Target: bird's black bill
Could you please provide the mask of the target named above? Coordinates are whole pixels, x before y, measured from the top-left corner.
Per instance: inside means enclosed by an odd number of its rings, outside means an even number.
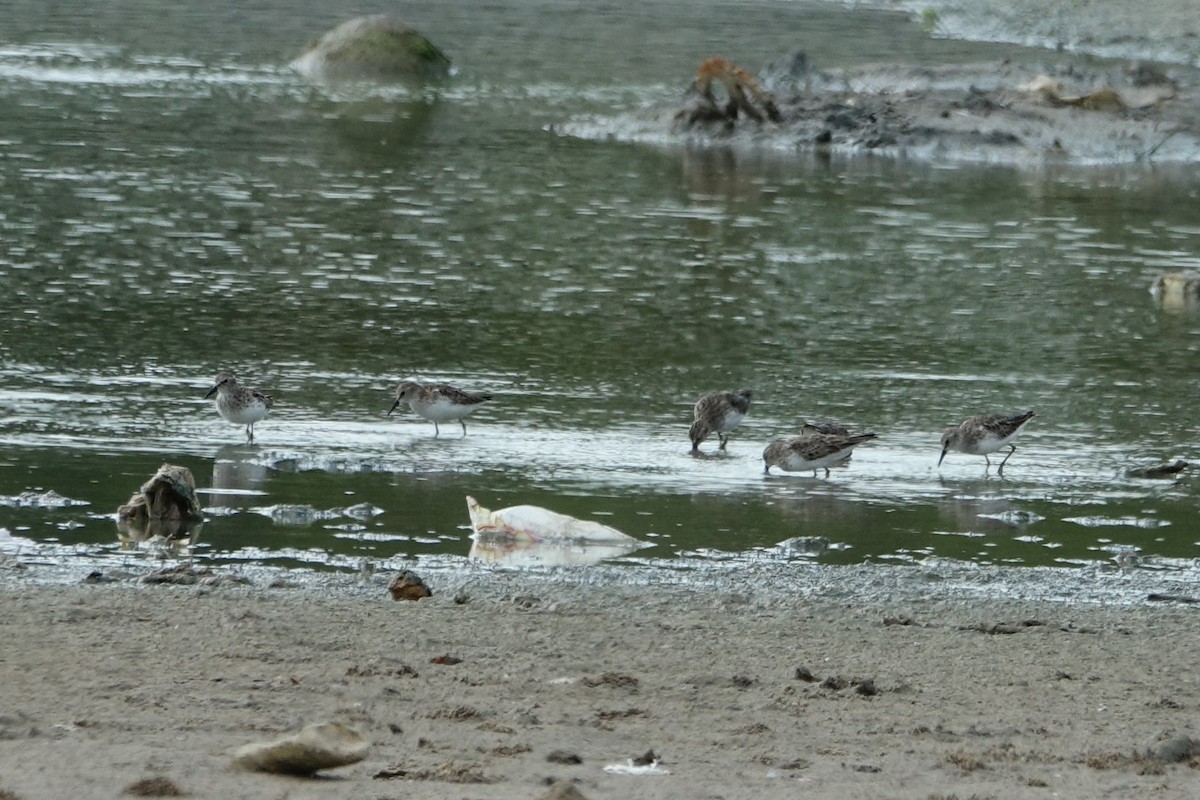
[[[387,416],[390,416],[393,411],[399,406],[401,401],[397,399],[387,413]]]
[[[205,400],[211,397],[218,391],[220,384],[214,386],[208,391],[204,397]]]
[[[944,448],[939,459],[938,463],[938,467],[940,467],[943,460],[948,451],[948,448]]]

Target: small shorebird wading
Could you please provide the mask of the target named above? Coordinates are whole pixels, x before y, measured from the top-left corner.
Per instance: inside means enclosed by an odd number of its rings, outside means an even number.
[[[985,472],[990,468],[990,460],[988,454],[995,452],[1006,446],[1010,448],[998,467],[998,473],[1002,474],[1005,464],[1016,448],[1014,443],[1023,426],[1035,416],[1035,412],[1030,410],[1018,415],[993,414],[973,416],[963,421],[960,425],[946,429],[941,438],[942,452],[938,462],[939,468],[946,454],[953,449],[970,455],[983,455],[987,464]]]
[[[877,437],[876,433],[867,433],[851,435],[828,433],[807,433],[790,439],[779,439],[768,445],[763,453],[764,473],[769,474],[771,466],[777,466],[784,471],[804,471],[812,469],[815,477],[818,469],[824,469],[827,477],[830,473],[829,467],[848,459],[855,447]]]
[[[396,390],[396,400],[388,413],[389,417],[402,402],[407,402],[415,413],[435,424],[435,436],[440,435],[439,422],[459,421],[465,437],[467,430],[463,418],[478,410],[481,404],[492,399],[492,395],[487,393],[471,393],[445,383],[423,384],[412,381],[406,381],[399,384]]]
[[[274,403],[273,397],[265,394],[257,389],[242,387],[238,384],[233,374],[228,372],[222,372],[217,375],[215,385],[205,394],[205,400],[216,394],[215,406],[220,416],[231,423],[245,425],[248,442],[253,442],[253,425],[267,416]]]
[[[748,412],[752,394],[750,390],[744,389],[737,393],[729,392],[717,392],[703,396],[694,404],[694,420],[689,430],[693,453],[698,452],[700,444],[712,433],[716,432],[720,441],[719,450],[724,450],[729,439],[725,434],[738,426]]]
[[[801,435],[822,434],[827,434],[845,436],[849,436],[850,434],[847,428],[839,423],[827,420],[813,422],[806,422],[801,429]]]

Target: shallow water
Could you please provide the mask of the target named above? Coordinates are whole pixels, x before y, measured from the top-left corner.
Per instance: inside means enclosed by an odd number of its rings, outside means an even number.
[[[304,84],[280,66],[307,41],[353,12],[217,3],[165,11],[154,3],[63,3],[48,17],[40,5],[18,3],[0,45],[0,198],[0,551],[36,562],[170,556],[160,548],[119,540],[112,512],[165,460],[192,468],[210,514],[192,549],[209,561],[357,568],[360,560],[455,565],[470,554],[465,495],[493,508],[528,502],[604,522],[650,544],[619,563],[740,565],[764,559],[904,563],[935,557],[1030,566],[1100,562],[1188,570],[1197,554],[1197,481],[1128,480],[1123,470],[1180,456],[1196,459],[1195,380],[1200,320],[1192,310],[1160,310],[1146,291],[1156,270],[1196,268],[1195,177],[1153,167],[1028,169],[642,146],[558,137],[547,126],[582,115],[617,116],[648,100],[676,96],[697,61],[717,51],[753,68],[801,44],[817,63],[843,67],[880,58],[929,64],[1009,54],[1011,49],[934,40],[901,16],[804,3],[414,4],[405,16],[450,52],[459,74],[442,92],[328,95]],[[816,417],[881,434],[829,477],[762,475],[761,448]],[[952,453],[937,470],[940,429],[974,412],[1037,409],[1002,480],[976,458]],[[497,396],[461,429],[387,412],[397,380],[408,377],[448,381]],[[753,410],[723,455],[689,456],[690,403],[704,391],[754,388]],[[252,446],[201,398],[223,368],[277,396]],[[524,554],[522,563],[552,563],[555,555]]]

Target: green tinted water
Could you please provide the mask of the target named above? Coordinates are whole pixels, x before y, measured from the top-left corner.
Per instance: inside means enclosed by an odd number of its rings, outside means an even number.
[[[852,158],[665,149],[557,137],[546,126],[578,114],[612,114],[678,94],[699,59],[718,52],[753,67],[801,45],[817,63],[846,66],[880,57],[931,64],[1008,51],[933,41],[900,17],[805,4],[416,4],[407,16],[453,57],[460,73],[440,94],[329,97],[279,67],[307,41],[351,13],[217,3],[178,11],[130,1],[96,14],[90,4],[17,4],[0,49],[0,234],[0,530],[0,545],[31,560],[126,557],[111,512],[165,460],[191,467],[212,513],[195,546],[206,559],[354,566],[360,558],[457,564],[469,550],[465,494],[493,508],[528,502],[603,521],[652,544],[629,561],[815,558],[828,562],[909,561],[931,556],[1029,565],[1097,561],[1131,549],[1156,564],[1185,567],[1196,555],[1197,484],[1125,480],[1124,468],[1196,453],[1193,407],[1200,317],[1157,309],[1146,290],[1156,270],[1196,267],[1195,179],[1170,168],[1018,170]],[[881,435],[829,478],[762,476],[761,448],[811,418],[834,418]],[[984,476],[982,460],[955,454],[937,471],[939,431],[971,413],[1037,409],[1003,480]],[[460,437],[409,415],[385,418],[395,383],[408,377],[444,380],[497,395]],[[754,388],[753,409],[723,457],[692,458],[686,434],[692,401],[703,391]],[[278,404],[251,447],[201,399],[221,368],[276,394]],[[299,522],[279,505],[335,509],[367,502],[382,513]],[[46,509],[18,497],[49,490],[85,504]],[[776,545],[795,537],[823,537],[814,554]]]

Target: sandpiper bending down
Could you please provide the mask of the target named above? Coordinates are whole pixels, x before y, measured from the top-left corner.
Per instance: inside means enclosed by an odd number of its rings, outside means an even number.
[[[389,417],[402,402],[407,402],[414,412],[435,424],[435,437],[441,433],[437,423],[456,420],[460,422],[465,437],[467,431],[463,418],[477,410],[483,402],[491,400],[493,395],[486,393],[471,393],[450,385],[441,383],[431,384],[422,384],[412,381],[406,381],[399,384],[396,390],[396,400],[388,413]]]
[[[205,400],[216,394],[215,406],[220,416],[229,422],[246,426],[247,441],[253,442],[253,425],[267,416],[274,402],[273,397],[256,389],[239,386],[233,374],[228,372],[222,372],[217,375],[215,385],[205,394]]]
[[[752,394],[751,390],[742,390],[736,394],[728,391],[709,394],[699,398],[694,407],[694,421],[690,427],[689,436],[692,442],[692,453],[698,452],[699,446],[711,433],[716,432],[720,441],[719,450],[724,450],[729,439],[725,434],[738,426],[748,412]]]
[[[849,458],[854,447],[876,438],[875,432],[851,435],[831,433],[806,433],[802,436],[774,441],[763,451],[764,473],[769,473],[771,466],[777,466],[786,471],[800,471],[813,470],[814,477],[818,469],[824,469],[827,477],[830,473],[829,467]]]
[[[987,463],[985,470],[990,469],[990,459],[986,456],[1008,445],[1010,449],[998,467],[998,473],[1002,474],[1005,464],[1016,448],[1014,442],[1024,425],[1035,416],[1035,412],[1030,410],[1021,414],[1013,415],[994,414],[973,416],[963,421],[960,425],[946,429],[941,438],[942,452],[938,462],[939,467],[948,451],[952,449],[968,454],[984,456]]]

